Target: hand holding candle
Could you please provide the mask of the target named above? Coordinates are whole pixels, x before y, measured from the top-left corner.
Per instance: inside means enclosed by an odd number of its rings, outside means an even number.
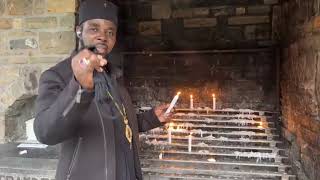
[[[170,113],[173,108],[175,105],[178,99],[180,94],[182,93],[180,92],[178,92],[176,96],[173,98],[172,102],[171,102],[169,107],[165,113],[166,114]]]

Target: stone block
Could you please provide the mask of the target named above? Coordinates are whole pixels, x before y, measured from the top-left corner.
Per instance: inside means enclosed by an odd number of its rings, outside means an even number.
[[[11,40],[10,43],[10,48],[11,50],[22,49],[34,49],[38,48],[38,44],[36,39],[30,38],[26,38],[28,39],[23,39]]]
[[[249,6],[248,9],[248,13],[249,15],[262,14],[267,14],[271,12],[271,7],[267,5],[261,5],[257,6]]]
[[[152,3],[152,19],[166,19],[170,18],[172,10],[171,8],[171,4],[169,0],[160,0]]]
[[[8,85],[8,84],[13,82],[14,81],[19,78],[19,68],[18,68],[15,66],[2,66],[1,65],[0,70],[4,75],[5,73],[5,78],[0,78],[0,84],[3,85]]]
[[[8,14],[11,15],[31,15],[32,13],[32,0],[8,0],[7,2]]]
[[[181,9],[173,10],[172,15],[173,18],[191,18],[193,15],[193,10],[189,8],[190,9]]]
[[[48,54],[69,54],[75,47],[75,37],[74,32],[70,31],[64,31],[62,32],[40,32],[39,35],[39,45],[41,53]]]
[[[55,17],[35,17],[31,18],[26,18],[25,21],[25,27],[29,29],[44,29],[53,28],[57,27],[57,18]]]
[[[13,27],[12,22],[12,20],[10,19],[2,19],[4,18],[0,19],[0,29],[11,29]]]
[[[139,33],[142,35],[157,35],[161,34],[161,22],[159,21],[146,21],[144,22],[140,22],[139,25]]]
[[[221,7],[215,7],[211,8],[211,14],[215,16],[230,16],[235,15],[235,8],[233,7],[223,6]]]
[[[264,0],[264,4],[268,5],[272,5],[280,3],[279,2],[279,0]]]
[[[5,14],[6,10],[6,7],[5,0],[0,0],[0,15],[1,15]]]
[[[134,9],[136,10],[132,11],[132,16],[136,18],[136,19],[143,20],[148,20],[152,19],[152,4],[148,3],[139,3],[134,6]]]
[[[320,16],[316,16],[315,18],[314,16],[313,23],[313,28],[316,29],[320,29]]]
[[[210,9],[208,8],[194,8],[193,11],[193,17],[199,17],[208,16],[210,12]]]
[[[47,12],[52,13],[70,13],[75,12],[76,8],[76,0],[47,0]]]
[[[44,57],[31,57],[29,61],[29,63],[34,64],[44,63],[47,64],[51,63],[54,64],[59,62],[63,60],[65,58],[63,57],[53,57],[48,56]]]
[[[250,24],[254,24],[269,23],[270,21],[270,17],[268,16],[244,16],[240,17],[230,17],[228,20],[228,24],[231,25],[241,25]]]
[[[41,15],[45,13],[46,11],[46,1],[44,0],[34,0],[33,3],[33,14],[37,15]]]
[[[193,0],[172,0],[172,4],[174,8],[190,8],[193,2]]]
[[[28,30],[23,31],[19,30],[15,30],[17,31],[13,31],[7,32],[7,36],[11,39],[17,38],[21,38],[33,36],[37,36],[37,32],[31,31],[26,31]]]
[[[13,18],[12,25],[14,29],[22,29],[23,27],[23,19],[21,18],[15,18],[14,20]]]
[[[311,180],[316,180],[317,178],[316,176],[315,178],[315,173],[316,169],[315,168],[315,164],[313,158],[308,154],[301,154],[301,160],[303,167],[302,167],[304,171],[305,172],[306,172]]]
[[[268,25],[247,25],[249,26],[245,26],[244,35],[245,33],[245,38],[248,40],[257,40],[266,39],[270,39],[270,29]]]
[[[236,8],[235,12],[236,10],[236,15],[244,15],[246,12],[246,8],[244,7],[240,7]]]
[[[217,19],[215,18],[195,18],[191,19],[184,19],[184,26],[185,28],[189,28],[206,27],[213,27],[217,25]]]
[[[60,17],[59,22],[60,22],[59,26],[64,28],[73,29],[75,26],[75,15],[70,13],[71,14],[68,14],[64,16]]]

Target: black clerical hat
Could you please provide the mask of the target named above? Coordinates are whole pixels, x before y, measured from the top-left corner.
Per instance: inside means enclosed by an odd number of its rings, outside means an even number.
[[[108,20],[112,22],[117,26],[118,24],[118,7],[113,3],[107,0],[84,0],[80,3],[79,14],[79,24],[81,24],[86,21],[88,20],[95,19],[104,19]]]

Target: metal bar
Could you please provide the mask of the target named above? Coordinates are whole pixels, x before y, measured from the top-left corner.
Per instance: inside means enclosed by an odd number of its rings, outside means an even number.
[[[201,134],[204,135],[233,135],[242,136],[259,137],[265,137],[273,139],[271,138],[275,137],[279,137],[279,135],[268,134],[264,133],[259,133],[251,134],[231,132],[232,133],[217,132],[211,131],[213,132],[205,132],[205,131],[201,133],[201,132],[194,131],[190,131],[194,134],[201,135]],[[176,133],[175,132],[183,134],[188,134],[191,132],[187,130],[185,131],[172,131],[172,134]],[[157,132],[157,131],[153,131],[155,135]],[[160,134],[157,135],[164,135],[160,133]],[[163,132],[165,131],[160,131]],[[141,136],[143,136],[142,134]]]
[[[249,53],[266,52],[270,52],[273,50],[270,48],[258,48],[254,49],[238,49],[220,50],[194,50],[176,51],[131,51],[123,52],[120,54],[127,55],[156,55],[179,54],[212,54],[231,53]]]
[[[206,139],[205,137],[203,138],[194,137],[191,139],[195,140],[204,141],[215,141],[232,142],[238,142],[255,143],[272,143],[270,144],[282,143],[282,141],[277,141],[271,140],[273,141],[265,140],[249,140],[233,139],[218,139],[220,138],[212,139]],[[157,139],[167,139],[168,137],[169,136],[160,135],[156,136],[152,135],[148,135],[145,137],[150,138]],[[182,137],[172,136],[172,141],[173,139],[184,140],[188,140],[188,137]]]
[[[214,128],[229,129],[243,129],[258,130],[276,130],[276,128],[263,128],[248,126],[226,126],[212,125],[208,125],[204,126],[200,125],[193,125],[191,126],[187,126],[189,127],[198,128],[202,127],[203,128]],[[183,122],[182,124],[181,122],[182,125],[180,125],[176,123],[177,124],[172,125],[175,126],[183,126]]]
[[[283,173],[263,171],[264,172],[254,171],[255,172],[249,171],[243,171],[237,170],[233,171],[217,170],[212,170],[194,169],[196,168],[188,169],[183,169],[181,168],[177,169],[171,168],[166,169],[162,169],[154,167],[150,167],[146,168],[142,168],[143,171],[146,172],[169,173],[182,174],[191,173],[196,175],[197,174],[217,175],[225,175],[229,174],[238,175],[245,175],[243,176],[250,175],[257,176],[278,177],[282,177]],[[287,175],[290,177],[296,177],[293,175]]]
[[[161,162],[166,162],[183,163],[189,163],[206,164],[224,165],[233,165],[250,166],[268,167],[276,167],[284,169],[288,167],[290,167],[290,165],[288,165],[277,163],[257,163],[239,162],[229,162],[223,161],[225,162],[218,161],[214,162],[206,161],[198,161],[190,160],[192,161],[184,160],[180,160],[162,159],[141,159],[143,163],[144,162],[148,161]]]
[[[187,111],[204,112],[223,112],[228,113],[226,112],[235,113],[235,112],[242,113],[251,114],[253,115],[255,113],[264,113],[277,114],[280,112],[276,111],[263,111],[253,110],[249,110],[245,111],[247,110],[233,109],[228,109],[230,110],[226,109],[226,110],[223,109],[219,110],[221,109],[216,110],[208,109],[194,109],[182,108],[178,108],[174,110],[179,111]]]
[[[225,115],[215,114],[217,115],[209,114],[196,114],[192,115],[194,117],[225,117],[238,118],[239,116],[239,114],[233,115],[227,115],[223,114]],[[243,118],[258,118],[261,116],[253,115],[244,115]],[[185,116],[191,116],[191,115],[189,114],[185,114]],[[273,116],[266,116],[264,117],[270,118]]]
[[[173,118],[172,121],[181,122],[198,122],[215,123],[236,123],[243,124],[241,123],[246,124],[258,124],[262,121],[258,121],[252,120],[251,122],[247,121],[245,122],[240,119],[238,120],[218,120],[212,119],[208,120],[202,119],[183,119]],[[273,122],[267,122],[267,124],[272,125],[275,123]]]
[[[255,146],[224,146],[208,145],[209,146],[192,145],[192,147],[201,148],[207,148],[224,149],[241,150],[268,150],[272,151],[276,150],[277,152],[280,151],[285,151],[285,149],[279,149],[275,147],[271,147]],[[172,143],[170,144],[167,145],[171,147],[173,146],[182,147],[188,147],[188,145],[187,144],[175,143]],[[163,146],[159,144],[158,146]],[[156,146],[158,145],[153,145]]]
[[[149,151],[147,152],[152,153],[161,154],[159,153],[168,154],[179,154],[186,155],[186,158],[189,155],[197,155],[204,156],[202,155],[211,156],[220,156],[237,157],[241,157],[254,158],[271,159],[277,159],[280,160],[275,163],[281,163],[281,160],[284,159],[288,159],[288,157],[281,156],[277,155],[274,157],[263,157],[252,155],[248,156],[244,155],[240,155],[223,153],[211,153],[197,152],[179,151],[166,151],[160,150],[162,151]]]

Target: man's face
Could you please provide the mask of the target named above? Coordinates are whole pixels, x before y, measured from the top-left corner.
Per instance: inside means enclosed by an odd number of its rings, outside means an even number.
[[[76,27],[82,32],[80,40],[82,40],[84,46],[95,46],[97,50],[100,55],[105,56],[110,53],[114,46],[116,41],[116,38],[117,28],[113,22],[103,19],[94,19],[86,21],[82,24],[82,31],[81,31],[80,27]]]

